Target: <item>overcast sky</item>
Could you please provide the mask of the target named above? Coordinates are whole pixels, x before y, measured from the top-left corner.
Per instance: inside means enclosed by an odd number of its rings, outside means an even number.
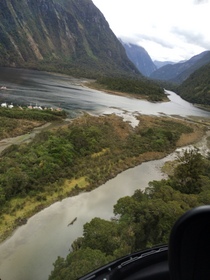
[[[125,41],[137,44],[145,48],[153,60],[170,61],[175,61],[175,62],[187,59],[206,50],[210,50],[210,0],[93,0],[93,3],[98,7],[105,17],[115,35]]]

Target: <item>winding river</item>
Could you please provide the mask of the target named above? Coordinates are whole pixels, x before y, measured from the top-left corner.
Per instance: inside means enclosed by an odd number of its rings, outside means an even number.
[[[113,216],[113,206],[121,196],[132,195],[137,188],[143,189],[147,186],[149,181],[162,179],[164,175],[161,172],[161,167],[165,161],[171,160],[175,154],[171,154],[163,159],[147,162],[123,172],[103,185],[89,193],[83,193],[77,196],[64,199],[60,202],[57,202],[30,218],[26,224],[18,228],[10,238],[0,244],[0,280],[47,280],[50,273],[53,268],[53,263],[56,259],[58,255],[64,257],[68,254],[70,246],[73,240],[82,235],[82,231],[84,223],[89,222],[94,216],[109,219]],[[135,122],[135,114],[160,114],[188,116],[210,117],[210,113],[206,112],[195,107],[191,104],[183,100],[174,93],[168,91],[170,102],[164,103],[152,103],[135,99],[111,95],[84,87],[80,85],[80,81],[63,75],[58,75],[34,71],[0,68],[0,86],[5,86],[9,89],[0,92],[2,102],[21,104],[37,104],[43,106],[61,107],[69,112],[70,117],[74,117],[84,111],[97,114],[115,113],[121,115],[132,122]],[[78,218],[73,225],[67,226],[76,216]],[[202,146],[206,143],[202,142],[199,144]]]

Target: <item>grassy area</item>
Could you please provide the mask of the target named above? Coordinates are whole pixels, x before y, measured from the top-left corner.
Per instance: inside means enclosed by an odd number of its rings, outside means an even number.
[[[0,140],[5,138],[18,136],[19,135],[24,134],[31,131],[33,128],[38,127],[46,123],[47,122],[52,122],[59,121],[65,118],[67,114],[63,111],[42,110],[38,110],[25,108],[20,109],[19,107],[15,107],[11,109],[9,108],[4,108],[0,107]]]
[[[2,241],[9,235],[10,235],[15,228],[27,222],[27,219],[34,214],[55,202],[60,200],[71,195],[75,195],[86,189],[88,184],[85,177],[82,177],[77,179],[73,178],[72,180],[65,180],[61,187],[57,188],[57,190],[54,189],[53,192],[43,192],[32,197],[29,196],[25,197],[18,197],[14,198],[10,201],[8,206],[10,211],[1,215],[0,224],[0,241]]]

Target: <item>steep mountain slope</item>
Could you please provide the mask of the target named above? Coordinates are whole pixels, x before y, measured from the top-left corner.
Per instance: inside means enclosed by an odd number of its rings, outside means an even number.
[[[143,75],[147,77],[151,75],[150,74],[156,70],[157,68],[150,57],[146,50],[142,47],[134,44],[128,43],[126,43],[120,40],[126,51],[126,53],[128,57],[134,64],[137,68]]]
[[[195,63],[184,71],[178,75],[177,76],[173,81],[179,84],[180,84],[184,81],[194,72],[203,66],[209,63],[210,63],[210,51],[207,51],[201,54],[201,58],[195,61]],[[202,56],[202,54],[203,54],[205,55]]]
[[[81,75],[90,76],[113,73],[131,75],[138,72],[134,65],[128,59],[124,49],[110,28],[102,13],[96,8],[91,0],[7,0],[1,0],[0,19],[0,65],[3,66],[25,67],[64,72]]]
[[[189,77],[189,75],[202,66],[210,62],[210,51],[206,51],[199,54],[184,62],[177,63],[172,65],[173,64],[169,64],[162,67],[157,70],[150,75],[150,78],[155,79],[169,81],[179,83],[183,82],[183,81]]]
[[[210,105],[210,63],[207,63],[209,64],[203,66],[197,70],[187,79],[178,87],[177,91],[180,95],[183,98],[187,100],[192,103],[203,104],[205,104]]]

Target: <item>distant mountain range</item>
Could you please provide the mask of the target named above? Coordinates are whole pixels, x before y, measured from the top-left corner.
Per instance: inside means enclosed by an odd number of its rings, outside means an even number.
[[[173,65],[174,63],[175,65],[175,62],[169,61],[158,61],[156,60],[152,63],[154,63],[157,68],[157,69],[169,64]]]
[[[121,41],[126,51],[128,57],[134,64],[143,75],[153,80],[157,80],[160,84],[160,85],[164,86],[164,82],[168,89],[175,90],[182,98],[192,103],[203,104],[210,105],[210,51],[205,51],[199,54],[194,56],[188,60],[177,63],[172,62],[168,61],[163,62],[157,61],[153,62],[146,50],[140,46],[134,44],[128,43],[124,43]]]
[[[144,76],[148,77],[153,72],[158,69],[157,68],[155,64],[154,64],[151,58],[147,52],[143,47],[134,44],[128,43],[126,43],[121,40],[120,40],[126,51],[126,53],[128,57],[134,64],[137,68]]]
[[[173,82],[180,84],[181,83],[189,77],[193,72],[201,67],[206,64],[210,62],[210,51],[206,51],[197,55],[186,61],[178,63],[172,64],[168,64],[158,69],[152,73],[151,72],[150,78],[158,80],[161,80]]]
[[[180,84],[185,80],[195,71],[204,65],[210,62],[210,51],[205,51],[199,54],[194,56],[188,60],[177,63],[169,61],[155,61],[153,62],[151,58],[145,49],[141,46],[130,43],[126,43],[120,40],[125,49],[126,53],[128,57],[142,74],[146,77],[148,77],[154,80],[166,81],[175,83]]]
[[[140,75],[137,69],[127,57],[123,47],[110,28],[102,13],[98,9],[91,0],[14,0],[1,0],[0,17],[0,66],[24,67],[43,70],[58,71],[80,76],[93,77],[100,75],[132,75],[136,74]]]

